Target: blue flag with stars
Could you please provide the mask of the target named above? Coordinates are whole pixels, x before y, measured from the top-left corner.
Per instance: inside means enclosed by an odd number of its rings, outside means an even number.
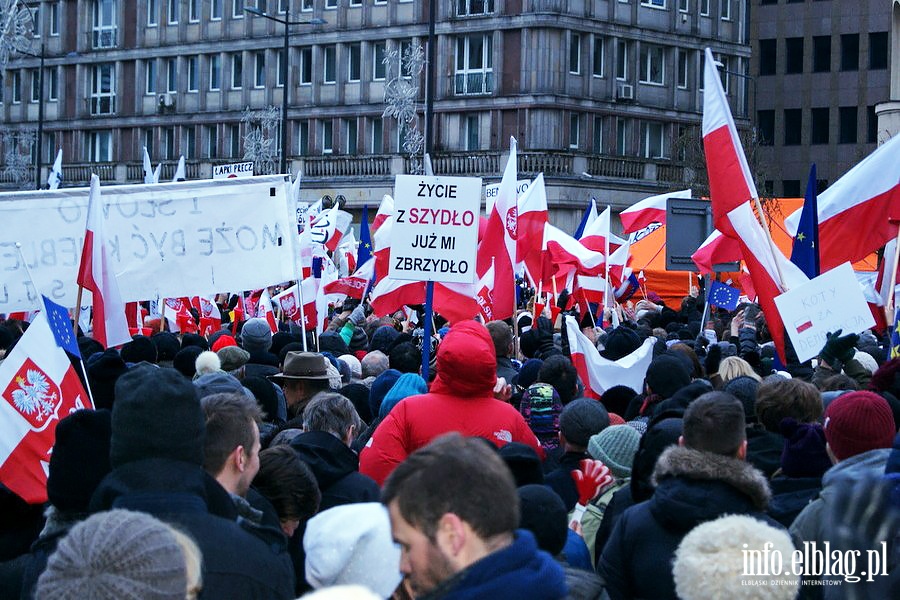
[[[817,277],[820,273],[817,204],[816,164],[812,164],[810,171],[804,203],[799,221],[797,233],[794,239],[790,261],[798,266],[810,279]]]
[[[372,245],[368,217],[368,206],[364,204],[362,212],[357,258],[356,265],[360,266],[372,257]]]
[[[731,311],[735,310],[738,304],[740,292],[738,289],[717,281],[713,281],[710,286],[708,297],[708,301],[710,305],[722,308]]]
[[[895,316],[895,318],[891,332],[891,342],[890,357],[891,359],[900,357],[900,307],[898,307]]]
[[[64,350],[80,358],[80,351],[75,337],[72,323],[70,320],[68,310],[60,305],[55,303],[45,296],[42,295],[44,309],[46,313],[48,324],[58,346]]]

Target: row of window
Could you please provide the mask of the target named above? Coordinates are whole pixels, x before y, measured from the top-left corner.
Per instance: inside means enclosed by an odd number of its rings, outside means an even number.
[[[808,109],[809,144],[817,145],[832,143],[831,108],[826,107]],[[859,142],[858,135],[859,109],[855,106],[837,108],[837,144],[855,144]],[[783,145],[788,146],[803,144],[804,109],[783,109],[783,118],[780,128],[783,132]],[[776,110],[758,110],[757,121],[761,145],[773,145],[776,141]],[[866,108],[867,125],[866,143],[877,143],[877,118],[874,105]]]
[[[187,21],[193,24],[200,21],[203,2],[199,0],[146,0],[147,14],[146,24],[151,27],[159,25],[163,16],[166,24],[175,25],[183,18],[182,7],[183,1],[186,5]],[[278,14],[286,14],[291,0],[230,0],[230,18],[241,19],[245,17],[245,7],[251,7],[266,12],[268,5],[276,8]],[[457,0],[464,14],[485,14],[493,11],[493,2],[489,0]],[[225,0],[208,0],[208,19],[214,21],[223,19]],[[301,12],[313,11],[315,7],[315,0],[299,0]],[[338,8],[338,0],[324,0],[323,8],[329,10]],[[349,7],[361,7],[364,0],[346,0]],[[386,5],[388,0],[373,0],[373,5]],[[414,0],[398,0],[398,2],[411,2]],[[106,2],[114,2],[117,0],[100,0]],[[164,5],[164,16],[161,10]]]
[[[35,103],[40,101],[40,74],[38,69],[27,69],[25,70],[10,70],[0,74],[0,104],[6,100],[4,94],[7,84],[9,88],[8,97],[11,103],[16,104],[21,103],[23,99],[23,90],[27,86],[30,92],[29,101]],[[59,76],[57,67],[45,68],[44,74],[45,82],[46,100],[52,102],[59,101]]]
[[[668,8],[669,4],[676,5],[679,12],[683,13],[687,13],[691,11],[691,0],[640,0],[640,5],[663,10]],[[722,20],[732,20],[732,6],[733,0],[718,0],[719,15]],[[711,8],[715,0],[696,0],[697,8],[700,16],[709,17],[711,14]],[[621,3],[629,3],[629,0],[617,0]]]
[[[48,2],[46,3],[38,3],[33,6],[29,7],[31,12],[34,25],[33,32],[33,37],[38,38],[42,37],[45,33],[45,24],[43,20],[46,12],[47,17],[47,21],[46,25],[47,29],[46,34],[50,36],[60,36],[60,2]],[[42,6],[46,8],[42,12]]]
[[[811,68],[812,72],[830,72],[832,68],[832,35],[812,36],[811,64],[806,65],[806,40],[802,37],[785,38],[783,49],[784,54],[783,73],[788,74],[804,73],[805,68]],[[839,70],[844,71],[857,71],[860,67],[860,34],[853,33],[839,35]],[[868,69],[873,70],[888,69],[888,31],[868,33]],[[759,76],[776,75],[779,49],[777,39],[760,39],[759,44]]]

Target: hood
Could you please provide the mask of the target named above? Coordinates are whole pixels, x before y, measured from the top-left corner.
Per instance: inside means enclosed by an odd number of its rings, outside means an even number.
[[[891,449],[873,449],[872,450],[853,456],[838,463],[829,469],[822,477],[823,488],[827,487],[844,478],[850,478],[856,481],[870,477],[874,474],[884,473],[887,461],[891,453]]]
[[[315,431],[303,433],[293,438],[290,445],[310,468],[314,475],[320,488],[323,492],[332,485],[352,472],[358,471],[359,465],[359,458],[353,451],[332,435],[325,432]]]
[[[487,329],[479,323],[470,320],[455,323],[438,348],[436,365],[437,375],[432,387],[431,392],[468,397],[478,397],[491,396],[496,382],[496,357],[493,343]]]

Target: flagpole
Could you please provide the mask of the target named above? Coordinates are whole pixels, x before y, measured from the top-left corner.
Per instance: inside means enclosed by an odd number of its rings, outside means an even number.
[[[898,260],[900,260],[900,228],[898,228],[898,232],[895,244],[893,262],[893,266],[890,278],[889,292],[885,310],[888,323],[893,323],[893,314],[895,302],[895,288],[897,280],[896,274],[897,272]]]
[[[783,293],[784,292],[788,291],[786,283],[779,262],[777,258],[781,251],[776,247],[767,223],[762,207],[761,203],[758,197],[753,198],[757,209],[759,221],[765,233],[772,252],[775,265],[779,280],[779,287]]]
[[[433,317],[433,304],[434,282],[430,280],[426,282],[425,314],[424,333],[422,351],[422,377],[427,383],[430,362],[431,330],[431,321]]]
[[[78,287],[76,299],[76,306],[74,312],[74,317],[73,328],[74,334],[77,340],[80,317],[81,306],[83,291],[83,286],[79,285]]]

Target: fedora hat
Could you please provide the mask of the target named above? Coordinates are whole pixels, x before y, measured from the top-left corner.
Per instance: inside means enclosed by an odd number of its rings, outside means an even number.
[[[327,360],[323,355],[310,352],[288,352],[285,358],[283,372],[270,376],[270,378],[279,380],[286,379],[303,379],[324,380],[329,379],[327,367]]]

